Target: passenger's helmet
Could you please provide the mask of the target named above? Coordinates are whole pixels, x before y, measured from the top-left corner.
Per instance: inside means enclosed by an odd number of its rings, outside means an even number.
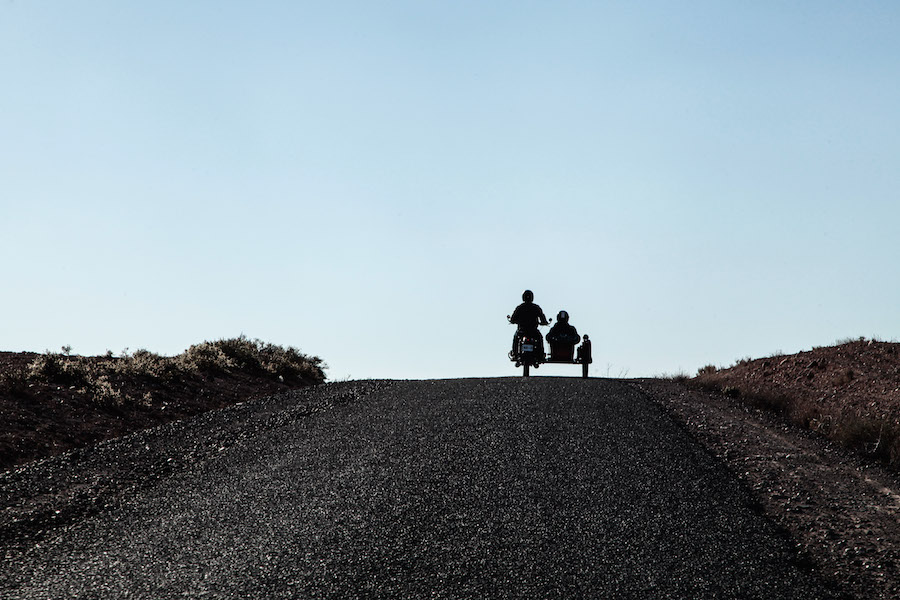
[[[567,323],[569,319],[569,316],[567,312],[563,310],[558,313],[557,318],[558,321],[563,323]]]
[[[525,290],[523,293],[522,297],[523,301],[528,302],[533,302],[534,296],[533,292],[530,290]]]

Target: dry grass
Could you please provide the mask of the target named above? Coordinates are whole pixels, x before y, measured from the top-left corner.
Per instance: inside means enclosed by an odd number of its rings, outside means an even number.
[[[112,379],[144,380],[164,383],[204,374],[228,374],[243,371],[261,377],[289,381],[321,382],[324,378],[321,359],[305,355],[293,347],[286,348],[242,337],[192,345],[184,352],[173,357],[165,357],[143,349],[117,357],[84,357],[49,352],[35,357],[26,370],[3,374],[7,382],[19,390],[33,382],[53,383],[75,387],[82,393],[90,395],[97,390],[108,388]]]

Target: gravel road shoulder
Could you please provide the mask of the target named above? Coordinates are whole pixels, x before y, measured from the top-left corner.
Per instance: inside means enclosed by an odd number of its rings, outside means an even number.
[[[752,489],[768,516],[789,532],[800,550],[819,570],[857,598],[900,598],[900,483],[896,476],[811,432],[787,425],[771,414],[750,407],[732,398],[691,390],[678,383],[656,379],[630,380],[631,385],[643,392],[678,419],[692,435]]]

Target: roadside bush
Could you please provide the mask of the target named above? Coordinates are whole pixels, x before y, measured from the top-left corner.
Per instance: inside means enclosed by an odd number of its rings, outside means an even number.
[[[260,355],[262,342],[258,340],[250,340],[243,335],[236,338],[220,340],[214,343],[221,351],[227,359],[239,368],[253,372],[264,370],[262,364]]]
[[[61,358],[59,354],[47,352],[46,354],[40,355],[28,365],[28,377],[31,378],[51,381],[62,375],[63,371]]]
[[[286,348],[270,344],[262,344],[260,348],[261,364],[268,373],[286,380],[292,379],[322,380],[323,374],[320,367],[321,363],[320,359],[307,356],[291,346]]]
[[[740,397],[741,393],[740,388],[732,386],[724,386],[721,391],[725,396],[732,398],[736,398]]]
[[[19,396],[26,394],[28,390],[28,376],[26,370],[18,369],[13,371],[0,374],[0,389],[12,395]]]
[[[64,385],[83,386],[88,384],[91,379],[90,368],[76,357],[65,356],[55,353],[48,352],[37,357],[28,367],[27,377]]]
[[[104,365],[110,371],[120,375],[129,376],[146,377],[161,380],[167,380],[179,374],[179,367],[172,358],[164,357],[144,349],[139,349],[132,354],[128,354],[118,359],[108,358]]]
[[[883,419],[847,415],[842,418],[833,429],[832,437],[838,441],[846,447],[884,462],[896,465],[900,454],[900,428],[895,424]]]
[[[284,347],[256,340],[250,340],[242,335],[237,338],[227,339],[194,345],[174,359],[176,364],[187,370],[194,370],[225,373],[237,370],[267,375],[284,380],[300,380],[316,383],[324,380],[321,358],[307,356],[294,347]]]
[[[687,382],[690,378],[688,374],[682,371],[674,374],[668,374],[660,377],[678,383],[683,383]]]
[[[96,380],[92,381],[90,387],[86,390],[91,396],[93,401],[100,406],[107,408],[119,407],[123,405],[126,399],[119,390],[114,388],[106,375],[101,375]]]
[[[223,351],[219,343],[215,342],[203,342],[203,343],[190,346],[186,351],[176,357],[176,363],[181,368],[187,371],[193,371],[226,373],[232,368],[236,366],[235,362],[228,357]]]

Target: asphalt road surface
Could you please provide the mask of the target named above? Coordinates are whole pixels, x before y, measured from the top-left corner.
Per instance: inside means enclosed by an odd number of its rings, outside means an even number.
[[[745,487],[630,382],[571,377],[337,383],[244,404],[24,467],[0,476],[0,597],[5,598],[720,598],[831,598],[837,596],[805,569],[785,536],[761,515]]]

